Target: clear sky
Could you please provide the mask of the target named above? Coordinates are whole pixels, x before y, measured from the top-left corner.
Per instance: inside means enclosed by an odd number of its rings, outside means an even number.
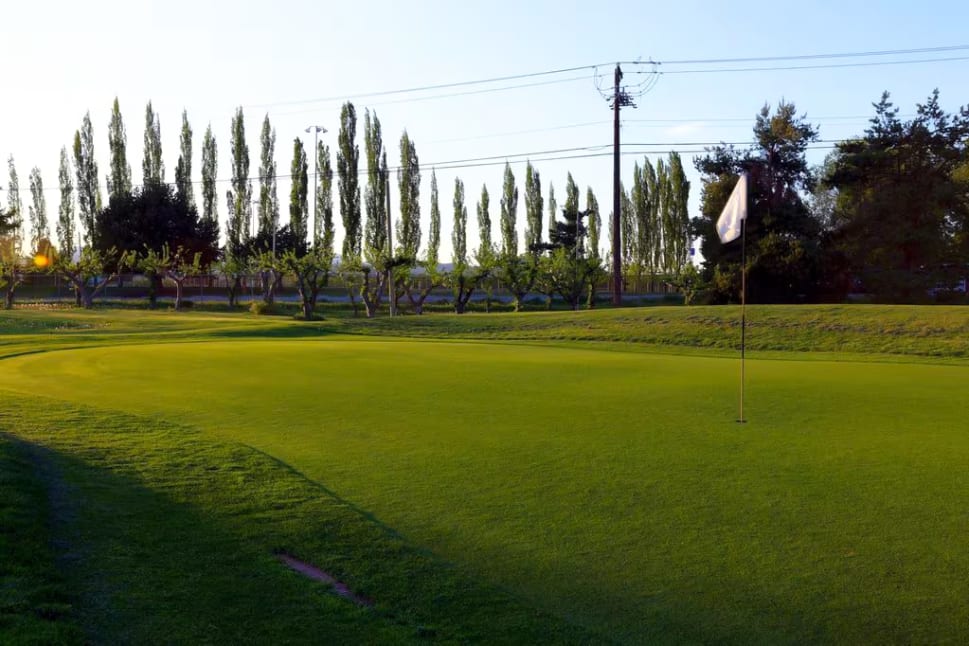
[[[277,133],[276,156],[279,173],[289,173],[294,136],[313,144],[303,128],[317,123],[331,130],[323,138],[334,150],[341,96],[600,64],[608,84],[615,61],[664,60],[656,85],[623,114],[623,142],[662,144],[625,150],[681,150],[693,184],[690,201],[692,215],[699,209],[700,183],[691,163],[697,142],[749,141],[754,115],[765,102],[792,101],[820,130],[822,139],[839,139],[862,132],[882,91],[888,90],[906,115],[936,87],[947,110],[969,103],[969,60],[788,70],[712,72],[707,70],[969,58],[969,49],[919,54],[727,64],[671,62],[684,60],[790,56],[969,45],[969,3],[947,0],[934,3],[827,1],[805,3],[619,2],[387,0],[347,3],[289,0],[261,2],[107,0],[11,2],[0,14],[0,58],[4,63],[4,90],[0,104],[0,156],[15,158],[25,210],[29,199],[27,175],[34,165],[43,171],[51,229],[57,216],[57,157],[90,109],[103,193],[108,164],[107,126],[113,97],[118,96],[128,134],[128,155],[135,183],[140,182],[145,103],[150,99],[160,117],[167,180],[174,180],[181,110],[186,108],[195,133],[194,180],[199,181],[201,136],[210,123],[219,143],[219,178],[229,179],[229,123],[235,107],[244,106],[255,193],[261,121],[267,112]],[[398,138],[405,127],[415,142],[423,170],[422,217],[427,221],[430,167],[454,160],[529,153],[537,161],[545,150],[605,146],[592,152],[609,152],[612,140],[611,112],[595,86],[592,68],[552,76],[426,92],[354,99],[359,112],[370,106],[381,119],[392,167],[399,158]],[[503,165],[438,170],[443,215],[441,260],[450,259],[451,200],[455,175],[464,179],[469,207],[469,249],[478,245],[474,204],[484,182],[489,186],[495,240]],[[612,206],[611,156],[536,162],[546,194],[551,181],[561,204],[568,170],[582,189],[593,187],[605,218]],[[278,182],[283,221],[288,213],[288,180]],[[623,156],[623,176],[628,186],[637,155]],[[626,64],[626,83],[635,84],[648,78]],[[470,94],[484,89],[538,83],[529,88]],[[226,184],[220,184],[219,217],[224,221]],[[521,186],[524,163],[512,165]],[[519,232],[524,230],[523,199],[519,206]],[[816,150],[811,161],[820,163],[826,150]]]

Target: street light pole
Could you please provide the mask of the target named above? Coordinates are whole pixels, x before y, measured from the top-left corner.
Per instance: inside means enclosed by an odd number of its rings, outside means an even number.
[[[324,127],[317,125],[310,125],[304,131],[308,133],[312,131],[314,134],[314,145],[313,149],[314,155],[314,173],[313,196],[313,220],[312,239],[314,248],[316,244],[317,216],[317,212],[316,208],[318,183],[318,165],[319,161],[318,148],[318,134],[321,132],[326,133],[327,131]]]

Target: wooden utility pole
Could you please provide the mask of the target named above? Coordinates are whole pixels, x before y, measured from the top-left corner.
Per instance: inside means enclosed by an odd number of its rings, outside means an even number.
[[[636,107],[631,98],[620,86],[623,76],[619,63],[616,64],[614,76],[614,94],[612,98],[612,107],[614,111],[614,185],[612,227],[612,305],[619,306],[622,302],[622,271],[621,216],[621,175],[620,152],[620,107]]]

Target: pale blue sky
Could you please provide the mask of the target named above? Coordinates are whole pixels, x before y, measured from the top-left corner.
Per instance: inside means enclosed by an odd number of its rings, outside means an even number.
[[[144,107],[150,98],[161,119],[167,178],[173,180],[181,109],[186,108],[196,135],[193,180],[198,176],[202,132],[211,123],[220,148],[219,177],[229,178],[229,122],[235,106],[244,105],[255,186],[261,121],[267,111],[277,132],[277,163],[280,173],[288,173],[293,141],[312,122],[331,129],[325,141],[335,143],[340,101],[307,102],[314,99],[638,59],[664,61],[837,53],[966,45],[969,10],[965,3],[853,2],[747,4],[714,2],[454,2],[436,1],[335,3],[283,0],[274,2],[94,1],[6,3],[0,21],[0,57],[5,63],[3,100],[0,104],[0,157],[14,154],[26,203],[28,173],[35,164],[43,170],[50,219],[57,217],[57,163],[60,146],[69,145],[86,109],[91,111],[102,184],[108,167],[107,126],[112,99],[118,95],[128,131],[128,154],[135,182],[140,181]],[[624,142],[668,144],[657,148],[696,149],[675,143],[748,140],[755,112],[766,102],[790,99],[820,127],[823,139],[838,139],[861,132],[882,90],[889,90],[906,115],[937,86],[947,110],[968,102],[969,59],[915,64],[799,70],[719,73],[674,73],[716,67],[710,64],[666,65],[655,87],[624,114]],[[576,80],[515,90],[419,101],[416,97],[482,89],[487,86],[355,100],[359,111],[370,105],[381,117],[392,166],[400,154],[397,143],[404,127],[414,139],[424,172],[421,213],[427,220],[430,165],[452,160],[611,144],[611,115],[588,70],[532,80]],[[450,258],[451,197],[455,175],[464,179],[469,203],[469,247],[477,246],[474,203],[484,182],[492,193],[492,219],[497,222],[502,165],[438,171],[443,217],[442,258]],[[611,157],[537,162],[545,191],[552,180],[561,204],[569,169],[581,187],[593,186],[605,217],[611,207]],[[849,63],[969,57],[969,49],[931,54],[733,65],[737,67]],[[692,179],[691,212],[696,213],[701,189],[689,154],[683,153]],[[287,213],[288,181],[279,184],[284,221]],[[628,184],[634,156],[623,157],[623,176]],[[512,165],[520,185],[525,165]],[[813,162],[824,158],[822,150],[811,153]],[[524,230],[521,204],[518,230]],[[611,64],[600,70],[611,77]]]

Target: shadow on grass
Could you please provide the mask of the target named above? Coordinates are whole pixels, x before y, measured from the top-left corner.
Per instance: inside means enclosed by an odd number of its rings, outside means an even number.
[[[509,593],[473,579],[401,540],[396,531],[275,459],[244,446],[213,441],[194,430],[151,418],[107,414],[48,402],[20,400],[17,414],[0,414],[0,424],[28,443],[50,489],[65,492],[54,528],[65,547],[61,558],[70,583],[77,592],[79,621],[92,640],[101,643],[398,643],[431,639],[451,642],[590,643],[603,641],[579,627],[535,609]],[[328,587],[293,574],[273,557],[283,551],[335,575],[355,592],[376,601],[374,609],[362,609],[333,594]]]
[[[323,641],[406,641],[411,630],[361,610],[329,593],[328,587],[303,580],[279,565],[270,552],[219,517],[220,511],[176,499],[145,486],[143,481],[66,452],[55,451],[37,443],[28,448],[52,494],[54,539],[59,548],[58,562],[77,598],[77,619],[91,643],[314,643]]]

